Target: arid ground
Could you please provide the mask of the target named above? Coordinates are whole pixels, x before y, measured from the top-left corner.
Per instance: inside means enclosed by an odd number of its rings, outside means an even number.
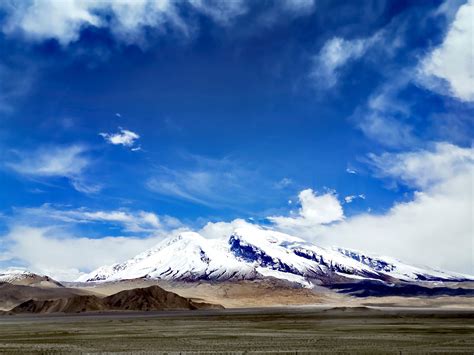
[[[69,316],[5,316],[0,318],[0,352],[21,354],[31,352],[56,353],[83,353],[124,352],[128,353],[211,352],[316,353],[336,352],[367,354],[372,353],[406,354],[411,353],[459,353],[472,354],[474,347],[474,311],[418,309],[392,309],[384,310],[363,308],[343,308],[331,309],[308,307],[288,308],[245,309],[144,313],[85,314]]]

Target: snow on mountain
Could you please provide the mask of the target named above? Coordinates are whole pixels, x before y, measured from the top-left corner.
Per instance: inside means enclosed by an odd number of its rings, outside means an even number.
[[[406,281],[411,281],[415,280],[420,281],[454,281],[473,280],[472,276],[459,273],[449,272],[442,271],[426,267],[421,268],[416,266],[406,264],[394,258],[390,257],[371,256],[358,251],[347,249],[334,247],[333,249],[359,262],[394,278]]]
[[[217,281],[266,278],[271,277],[296,283],[309,287],[317,283],[329,283],[351,279],[363,279],[387,281],[443,281],[473,279],[468,276],[420,268],[404,264],[394,259],[371,256],[354,251],[340,248],[323,248],[307,242],[302,239],[282,233],[258,227],[236,228],[228,239],[207,239],[195,232],[185,232],[176,237],[168,238],[154,247],[125,262],[103,267],[80,277],[77,281],[81,282],[102,281],[114,281],[126,279],[143,278],[190,281],[207,280]]]
[[[109,281],[144,277],[171,280],[184,280],[188,281],[205,280],[252,279],[257,275],[254,267],[237,259],[233,254],[229,253],[225,240],[209,240],[194,232],[183,232],[178,236],[163,241],[153,248],[125,262],[100,268],[90,274],[81,276],[77,281],[81,282],[88,281]]]
[[[43,287],[63,287],[60,283],[54,280],[47,276],[41,275],[22,269],[8,269],[6,270],[0,270],[0,283],[8,283],[18,285],[38,286]]]
[[[10,269],[6,270],[1,270],[0,273],[0,282],[4,282],[11,283],[19,281],[27,278],[30,277],[38,276],[38,275],[22,269]]]

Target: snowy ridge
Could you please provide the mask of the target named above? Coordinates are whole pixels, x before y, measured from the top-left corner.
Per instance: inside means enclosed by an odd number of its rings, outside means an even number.
[[[393,282],[398,281],[457,281],[474,279],[470,276],[410,266],[392,258],[372,256],[351,250],[340,248],[322,248],[297,237],[258,227],[237,228],[228,238],[218,239],[207,239],[195,232],[183,232],[178,236],[168,238],[152,248],[124,262],[100,268],[79,278],[78,282],[114,281],[138,278],[191,281],[207,280],[218,281],[266,278],[270,277],[310,287],[318,283],[329,284],[334,282],[361,279],[377,280]]]
[[[33,278],[39,276],[43,276],[21,269],[9,269],[7,270],[0,270],[0,282],[4,282],[11,283],[23,280],[29,278]]]

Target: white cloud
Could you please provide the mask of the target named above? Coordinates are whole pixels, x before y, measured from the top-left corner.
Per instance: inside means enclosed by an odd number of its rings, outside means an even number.
[[[140,137],[137,133],[122,128],[118,128],[120,132],[116,133],[99,133],[99,135],[103,137],[108,143],[115,145],[122,145],[126,147],[133,147],[135,143]],[[137,151],[137,146],[131,149]]]
[[[25,1],[14,0],[0,6],[6,13],[5,23],[2,27],[3,32],[9,35],[19,33],[33,40],[57,39],[63,46],[78,40],[82,29],[87,27],[108,28],[119,41],[146,46],[147,29],[153,29],[157,32],[166,33],[170,32],[177,33],[185,37],[190,37],[199,28],[194,15],[203,15],[222,26],[230,26],[236,18],[247,13],[249,5],[249,0],[234,0],[230,1],[214,0],[121,0],[117,1],[111,0],[92,1],[84,0],[59,0]],[[314,0],[286,0],[275,3],[280,11],[292,14],[304,14],[313,10]]]
[[[56,146],[39,148],[36,152],[28,153],[19,153],[19,160],[15,162],[10,162],[5,165],[19,173],[24,175],[41,176],[57,176],[68,177],[78,175],[89,165],[89,161],[84,155],[86,148],[79,145],[73,145],[64,147]]]
[[[288,217],[284,216],[272,216],[267,218],[274,224],[274,226],[278,229],[285,231],[290,231],[298,235],[300,231],[315,228],[317,228],[322,225],[342,220],[344,217],[342,206],[336,196],[332,193],[326,193],[322,195],[317,195],[312,189],[307,189],[300,192],[298,196],[301,207],[298,212],[297,215]]]
[[[224,1],[214,0],[190,0],[189,2],[200,12],[207,15],[211,18],[218,23],[225,25],[229,25],[229,22],[236,17],[245,14],[248,10],[247,5],[245,0]]]
[[[464,148],[445,142],[434,143],[432,150],[421,150],[409,152],[395,153],[385,153],[378,156],[373,154],[369,155],[371,163],[376,170],[379,177],[390,177],[395,179],[408,186],[422,189],[426,189],[432,186],[449,180],[470,171],[474,162],[474,156],[471,149]]]
[[[365,196],[364,194],[361,194],[357,195],[349,195],[344,197],[344,200],[346,204],[352,203],[353,201],[357,199],[361,199],[365,200]]]
[[[472,274],[474,270],[473,249],[473,206],[472,202],[473,190],[474,159],[472,149],[459,147],[446,143],[437,143],[429,150],[372,156],[372,160],[376,167],[378,175],[393,178],[403,184],[421,189],[411,201],[395,204],[388,212],[380,214],[361,214],[326,226],[301,222],[301,217],[283,217],[283,224],[276,223],[276,228],[280,229],[323,245],[336,245],[399,258],[407,262]]]
[[[388,212],[381,215],[367,214],[359,215],[320,231],[312,238],[315,242],[327,245],[336,245],[399,258],[407,262],[472,274],[474,270],[473,249],[473,228],[472,181],[473,171],[471,166],[470,173],[464,173],[440,184],[424,192],[417,193],[412,201],[404,203],[395,204]],[[306,236],[310,237],[307,231]]]
[[[359,129],[369,138],[385,146],[392,147],[407,147],[412,146],[417,143],[417,139],[414,135],[412,126],[408,123],[411,117],[411,109],[409,104],[400,100],[398,96],[403,89],[407,86],[412,75],[410,70],[402,73],[397,73],[397,76],[392,78],[372,93],[364,106],[358,108],[351,118]]]
[[[364,39],[346,40],[339,37],[335,37],[326,42],[320,51],[318,55],[313,58],[313,66],[309,77],[316,82],[317,86],[326,88],[330,88],[336,85],[342,68],[350,61],[359,59],[365,52],[372,41],[372,39]]]
[[[349,168],[346,168],[346,171],[347,173],[356,175],[357,173],[357,171],[355,169],[351,168],[347,167]]]
[[[406,262],[473,274],[473,209],[472,205],[474,162],[472,150],[445,143],[437,143],[429,150],[372,156],[378,174],[389,177],[409,186],[420,188],[411,201],[396,204],[384,214],[363,213],[346,219],[341,205],[334,193],[316,194],[310,189],[301,191],[299,195],[300,209],[289,216],[273,216],[268,218],[273,228],[327,246],[337,245],[376,254],[396,257]],[[10,232],[1,238],[0,260],[18,260],[27,268],[63,279],[73,279],[82,271],[88,271],[99,266],[127,259],[152,246],[164,237],[184,229],[178,220],[148,212],[121,210],[97,211],[85,209],[59,209],[46,205],[36,209],[22,209],[10,218]],[[84,238],[77,232],[68,232],[71,226],[77,226],[84,223],[112,223],[122,227],[123,231],[148,233],[146,238],[122,237]],[[257,226],[241,219],[228,222],[207,223],[199,232],[208,238],[227,238],[235,228]]]
[[[178,219],[165,215],[160,216],[154,213],[145,211],[130,211],[125,209],[117,210],[92,210],[84,208],[74,209],[68,209],[61,206],[57,206],[45,204],[40,207],[34,208],[26,208],[16,209],[14,218],[15,222],[28,223],[31,225],[42,226],[64,224],[63,226],[79,224],[102,223],[108,223],[120,226],[122,232],[143,233],[156,233],[167,232],[172,229],[182,227],[181,223]]]
[[[192,155],[186,155],[186,159],[191,160],[191,168],[185,169],[174,169],[162,167],[155,172],[154,176],[148,179],[146,183],[148,189],[160,195],[204,205],[209,206],[238,208],[238,205],[247,203],[255,198],[259,193],[255,188],[258,178],[258,172],[247,168],[242,164],[226,158],[220,159],[211,159],[200,156]]]
[[[87,272],[100,266],[125,260],[153,246],[167,236],[185,230],[180,221],[172,217],[145,211],[113,210],[102,211],[83,208],[73,209],[62,208],[48,204],[35,208],[16,208],[11,216],[1,216],[7,223],[9,230],[7,234],[0,236],[0,258],[3,262],[14,261],[35,272],[46,274],[61,280],[74,280],[83,272]],[[96,228],[100,225],[118,227],[114,229],[119,232],[120,236],[102,236],[91,238],[82,236],[82,226],[92,227]],[[125,237],[124,233],[134,233]]]
[[[440,46],[434,49],[420,64],[420,80],[424,85],[433,90],[448,94],[462,101],[466,101],[470,102],[474,101],[474,50],[473,52],[474,40],[473,22],[474,14],[474,1],[470,0],[460,7],[452,23],[449,28],[446,36]]]
[[[20,31],[35,40],[41,39],[54,38],[64,45],[78,39],[81,28],[87,25],[96,26],[102,25],[100,18],[92,13],[93,2],[87,1],[64,0],[62,1],[46,0],[44,1],[13,1],[10,6],[4,6],[4,8],[9,14],[4,24],[3,29],[4,33],[11,33],[16,31]]]
[[[223,239],[228,238],[233,232],[236,228],[255,226],[254,224],[247,222],[242,219],[236,219],[230,222],[208,222],[202,229],[197,232],[206,238],[213,239]]]
[[[125,260],[153,246],[161,240],[162,236],[154,236],[146,238],[122,237],[87,238],[67,233],[63,231],[51,228],[45,228],[17,225],[11,229],[7,235],[2,236],[3,252],[2,258],[19,260],[24,263],[26,268],[33,271],[43,273],[62,280],[74,280],[84,271],[89,271],[100,266]]]
[[[31,152],[16,152],[17,158],[4,164],[6,167],[24,176],[34,178],[67,178],[76,189],[81,192],[98,192],[101,187],[96,184],[91,184],[87,183],[84,177],[85,170],[90,166],[91,162],[86,154],[88,149],[84,146],[80,145],[72,145],[68,146],[53,146],[43,147]]]
[[[275,184],[275,188],[279,189],[283,189],[288,187],[289,186],[293,184],[293,183],[292,179],[285,177],[281,179],[281,180],[276,183]]]
[[[125,42],[136,42],[143,45],[143,30],[147,27],[157,27],[163,31],[167,23],[181,30],[187,30],[178,16],[173,1],[165,0],[136,0],[106,1],[68,0],[57,1],[49,0],[41,1],[14,1],[12,6],[4,7],[9,15],[2,30],[8,34],[20,33],[34,40],[56,39],[64,46],[79,39],[81,30],[86,27],[109,27],[117,38]]]

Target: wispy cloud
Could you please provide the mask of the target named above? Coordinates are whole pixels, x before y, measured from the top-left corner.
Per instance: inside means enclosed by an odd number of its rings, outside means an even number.
[[[120,232],[135,233],[159,233],[168,231],[175,228],[182,227],[181,223],[178,219],[165,215],[158,215],[152,212],[139,210],[133,211],[127,209],[111,210],[93,210],[85,208],[72,209],[65,206],[61,206],[48,204],[43,205],[35,208],[16,208],[14,218],[16,223],[21,222],[28,222],[29,225],[42,226],[64,224],[64,226],[91,224],[107,224],[120,227]]]
[[[218,159],[212,159],[200,156],[192,155],[187,155],[186,160],[187,158],[190,168],[180,169],[174,169],[167,167],[161,167],[154,172],[154,175],[147,180],[146,185],[150,190],[161,195],[173,198],[213,207],[231,207],[235,209],[238,205],[251,202],[258,194],[255,190],[255,183],[259,180],[257,172],[246,168],[241,164],[228,158]]]
[[[313,65],[310,74],[310,78],[314,81],[316,86],[327,89],[336,85],[341,74],[343,67],[351,61],[361,58],[369,47],[374,42],[376,37],[372,37],[363,39],[346,40],[339,37],[334,37],[326,42],[317,55],[313,59]]]
[[[293,183],[292,179],[288,178],[289,177],[285,177],[276,183],[275,184],[275,188],[280,189],[284,189],[292,185]]]
[[[69,180],[73,187],[79,191],[88,193],[97,192],[101,189],[100,185],[86,182],[85,173],[86,169],[91,165],[91,161],[87,154],[88,149],[82,145],[71,145],[67,146],[45,146],[33,151],[15,151],[15,157],[4,164],[7,168],[25,177],[44,179],[59,178],[65,178]]]
[[[115,210],[95,210],[84,208],[73,209],[63,206],[45,204],[39,207],[31,208],[15,208],[11,215],[1,217],[8,227],[8,232],[0,237],[0,260],[7,261],[14,261],[33,271],[47,274],[62,280],[74,280],[83,272],[87,272],[102,265],[118,262],[129,258],[153,246],[165,237],[183,230],[183,225],[176,218],[147,211],[134,211],[125,209]],[[102,232],[92,237],[83,237],[84,231],[90,232],[90,226],[97,231],[99,226],[106,227],[101,228]],[[112,236],[106,233],[113,231],[119,234]]]
[[[409,147],[415,145],[418,140],[413,131],[413,127],[410,123],[411,111],[410,104],[398,98],[399,94],[406,88],[410,81],[411,73],[407,72],[402,74],[398,72],[394,77],[389,79],[371,94],[366,104],[357,108],[351,118],[353,122],[367,137],[380,144],[389,147]]]
[[[189,13],[205,16],[221,26],[230,26],[236,18],[247,13],[251,1],[246,0],[218,1],[212,0],[193,0],[189,1],[179,0],[142,0],[138,1],[128,0],[115,1],[111,0],[95,1],[67,0],[60,1],[48,0],[29,2],[14,0],[0,7],[6,14],[5,23],[2,29],[7,35],[21,34],[27,38],[38,41],[49,39],[55,39],[64,46],[76,41],[80,38],[81,30],[88,27],[107,28],[112,32],[115,38],[121,42],[146,46],[147,32],[152,29],[159,33],[175,33],[187,38],[191,37],[198,28],[198,24]],[[298,14],[305,14],[313,9],[314,0],[286,0],[277,2],[277,6],[283,13]]]
[[[14,103],[20,98],[24,96],[29,92],[37,74],[37,70],[35,64],[28,62],[22,63],[18,60],[16,60],[16,65],[7,65],[0,63],[0,112],[9,113],[14,110]]]
[[[403,184],[414,188],[425,189],[429,188],[434,185],[453,179],[457,176],[467,173],[472,167],[474,163],[474,154],[472,149],[464,148],[446,142],[432,143],[432,148],[398,153],[384,153],[380,155],[369,154],[369,163],[374,167],[378,177],[391,178]]]
[[[99,133],[99,135],[103,137],[105,141],[111,144],[116,145],[120,145],[131,148],[132,151],[140,150],[140,147],[134,146],[136,141],[141,137],[138,134],[132,131],[124,129],[119,126],[119,132],[115,133]]]
[[[6,165],[13,170],[21,174],[36,176],[44,176],[49,177],[53,176],[70,177],[81,174],[86,167],[90,164],[89,160],[84,155],[87,149],[83,146],[79,145],[74,145],[62,147],[58,146],[44,147],[32,152],[26,153],[22,152],[18,152],[19,159],[14,162],[8,162]]]

